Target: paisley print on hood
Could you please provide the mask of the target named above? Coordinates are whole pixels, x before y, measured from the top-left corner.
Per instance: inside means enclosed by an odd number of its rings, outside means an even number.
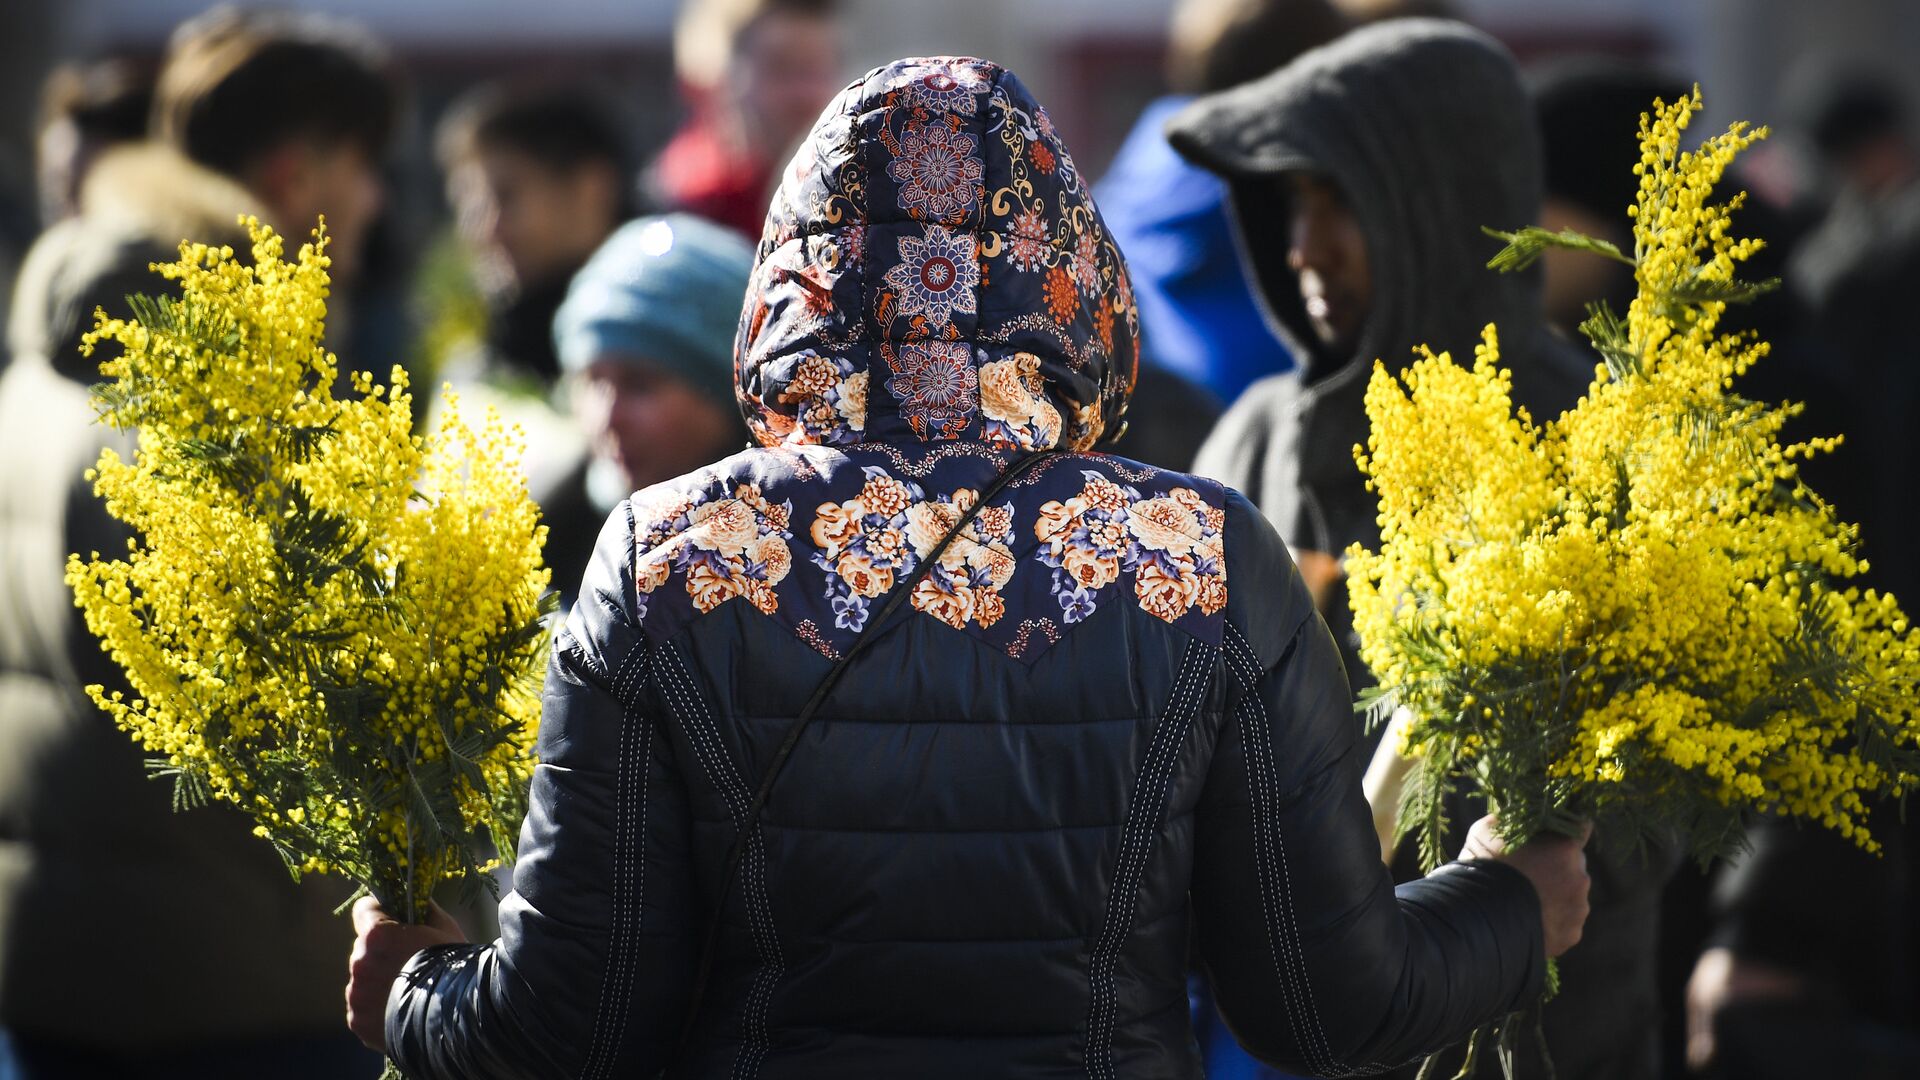
[[[976,440],[1009,449],[1088,449],[1117,431],[1136,375],[1138,318],[1122,259],[1052,122],[1013,74],[982,60],[959,57],[903,60],[871,72],[832,102],[784,174],[763,233],[735,354],[741,404],[756,438],[765,445]],[[982,395],[1009,385],[982,372],[1009,362],[1036,391],[1027,415],[1009,418],[1006,393],[984,409]],[[839,374],[834,385],[819,385],[820,364],[795,364],[797,356],[830,357]]]

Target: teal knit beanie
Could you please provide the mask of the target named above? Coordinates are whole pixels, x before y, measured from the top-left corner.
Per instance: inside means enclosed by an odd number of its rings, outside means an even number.
[[[651,362],[669,370],[729,407],[734,405],[733,345],[754,255],[753,247],[731,230],[685,213],[636,219],[616,229],[576,274],[554,319],[553,334],[560,364],[564,372],[577,373],[602,355]]]

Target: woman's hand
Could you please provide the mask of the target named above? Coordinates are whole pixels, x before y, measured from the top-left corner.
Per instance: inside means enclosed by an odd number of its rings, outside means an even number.
[[[384,1052],[386,1048],[385,1027],[386,1006],[391,986],[409,960],[420,950],[439,944],[464,942],[468,939],[459,924],[437,904],[431,905],[425,924],[403,924],[389,917],[374,898],[367,896],[356,902],[351,916],[358,936],[350,958],[346,998],[347,1026],[367,1047]]]
[[[1517,847],[1508,848],[1495,829],[1496,819],[1491,815],[1478,820],[1470,829],[1461,859],[1498,859],[1521,871],[1534,886],[1541,902],[1545,950],[1548,957],[1557,957],[1579,942],[1589,910],[1590,881],[1583,850],[1593,830],[1588,823],[1579,838],[1549,836],[1537,838]]]

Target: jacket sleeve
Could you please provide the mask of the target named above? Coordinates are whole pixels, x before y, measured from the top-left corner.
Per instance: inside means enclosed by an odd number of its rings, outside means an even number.
[[[1228,503],[1228,578],[1233,594],[1223,650],[1229,677],[1229,707],[1201,803],[1192,891],[1199,951],[1223,1016],[1243,1046],[1260,1059],[1284,1068],[1333,1076],[1382,1071],[1444,1046],[1538,994],[1545,970],[1538,897],[1522,874],[1498,862],[1453,863],[1395,890],[1382,863],[1364,796],[1358,728],[1338,654],[1279,538],[1245,499],[1233,493]]]
[[[501,936],[490,945],[445,946],[421,952],[411,961],[390,992],[386,1025],[390,1056],[414,1080],[653,1075],[676,1049],[697,959],[691,903],[687,805],[681,780],[642,689],[647,685],[648,648],[634,620],[631,511],[623,503],[602,531],[577,602],[556,642],[544,693],[538,756],[510,894],[500,904]]]

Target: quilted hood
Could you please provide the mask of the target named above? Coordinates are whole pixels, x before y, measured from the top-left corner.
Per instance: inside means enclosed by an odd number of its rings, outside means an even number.
[[[747,293],[735,351],[737,395],[752,432],[765,445],[976,441],[1010,449],[1087,449],[1118,433],[1137,371],[1138,312],[1124,262],[1048,115],[1012,73],[990,62],[966,57],[908,58],[875,68],[830,103],[785,172],[769,211]]]

